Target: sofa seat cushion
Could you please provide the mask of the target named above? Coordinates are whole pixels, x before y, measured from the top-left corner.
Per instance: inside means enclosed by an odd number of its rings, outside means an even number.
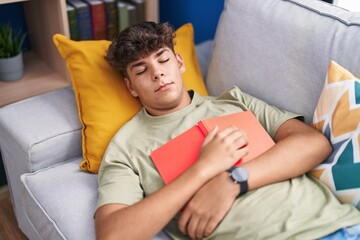
[[[78,166],[84,158],[80,157],[64,163],[32,173],[22,174],[21,179],[24,187],[23,190],[24,204],[23,209],[24,213],[37,232],[39,239],[49,239],[54,240],[58,239],[89,240],[95,239],[94,213],[97,199],[97,174],[89,173],[82,171]],[[161,231],[152,240],[165,240],[170,239],[165,233]]]
[[[97,175],[84,172],[78,167],[83,158],[80,157],[64,163],[32,173],[24,174],[20,177],[24,187],[23,191],[24,201],[23,211],[40,236],[48,236],[48,239],[95,239],[95,230],[93,216],[97,198]]]

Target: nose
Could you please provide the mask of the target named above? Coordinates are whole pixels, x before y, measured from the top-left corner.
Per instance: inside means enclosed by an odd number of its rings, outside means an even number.
[[[161,67],[157,65],[153,65],[152,68],[152,78],[154,81],[158,81],[159,80],[163,77],[165,76],[164,72],[163,72]]]
[[[160,72],[156,72],[158,73],[155,73],[153,79],[156,81],[163,77],[164,77],[164,73]]]

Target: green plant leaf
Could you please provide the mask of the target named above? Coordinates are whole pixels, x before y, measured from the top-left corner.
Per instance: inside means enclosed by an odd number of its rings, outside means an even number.
[[[13,29],[9,24],[5,25],[4,24],[0,24],[0,58],[4,58],[16,56],[17,55],[21,52],[21,48],[27,34],[21,32],[23,31],[19,30],[15,33]]]

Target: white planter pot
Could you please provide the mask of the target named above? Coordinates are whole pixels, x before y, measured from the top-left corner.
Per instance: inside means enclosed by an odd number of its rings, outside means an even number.
[[[21,53],[16,56],[8,58],[0,58],[0,80],[9,82],[10,81],[14,81],[19,79],[22,78],[24,72],[23,68],[23,60],[22,53]]]

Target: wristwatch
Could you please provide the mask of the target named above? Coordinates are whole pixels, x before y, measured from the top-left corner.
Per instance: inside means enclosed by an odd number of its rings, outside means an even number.
[[[241,167],[232,167],[228,170],[229,174],[229,175],[234,182],[234,183],[238,183],[240,186],[240,192],[238,196],[245,194],[248,190],[248,176],[249,176],[248,172],[245,168]]]

